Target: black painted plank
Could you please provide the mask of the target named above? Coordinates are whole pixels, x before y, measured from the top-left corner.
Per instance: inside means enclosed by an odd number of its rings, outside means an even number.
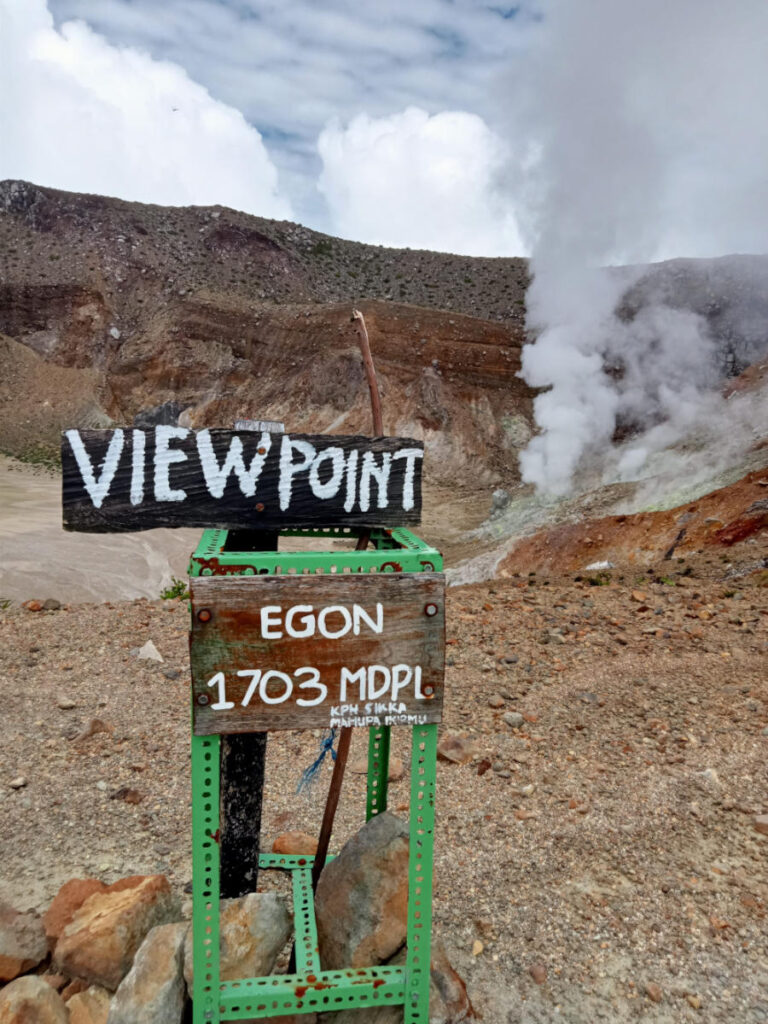
[[[287,434],[219,429],[194,431],[169,425],[145,430],[130,429],[66,431],[62,436],[63,495],[63,528],[87,532],[118,532],[163,527],[255,528],[261,530],[325,526],[406,526],[420,523],[423,443],[412,439]]]

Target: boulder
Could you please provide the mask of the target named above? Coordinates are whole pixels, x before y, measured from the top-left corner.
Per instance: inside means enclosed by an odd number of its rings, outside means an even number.
[[[66,1006],[60,995],[39,976],[30,975],[14,980],[0,991],[0,1024],[69,1024],[69,1014]]]
[[[53,948],[65,927],[72,919],[75,913],[90,896],[105,889],[105,884],[96,878],[87,878],[83,879],[73,878],[62,885],[43,917],[43,923],[50,947]]]
[[[251,893],[239,898],[220,901],[220,979],[225,980],[264,976],[270,974],[279,954],[292,932],[291,917],[286,898],[273,893]],[[187,931],[184,947],[184,974],[191,996],[193,983],[193,959],[192,928]]]
[[[307,855],[314,856],[318,847],[318,842],[317,838],[300,831],[289,831],[277,836],[273,843],[272,849],[273,853],[287,855]]]
[[[122,880],[88,897],[63,930],[55,948],[55,959],[61,969],[69,974],[114,991],[128,972],[138,949],[148,932],[155,926],[173,922],[179,918],[179,908],[172,894],[168,880],[162,875],[138,876]]]
[[[405,822],[387,811],[369,820],[345,845],[338,856],[327,864],[320,877],[315,900],[315,905],[321,963],[327,969],[376,965],[390,958],[405,942],[407,922],[408,877],[408,828]]]
[[[73,996],[67,1004],[70,1016],[70,1024],[108,1024],[108,1018],[110,1010],[110,995],[107,990],[99,986],[90,986],[89,988]],[[137,1017],[134,1021],[138,1022],[141,1018]]]
[[[140,1021],[144,1024],[181,1024],[186,998],[183,970],[184,941],[189,928],[185,921],[156,927],[150,931],[138,951],[132,967],[120,984],[112,1001],[107,1024],[135,1024]]]
[[[32,913],[22,913],[4,904],[0,904],[0,982],[10,981],[38,965],[47,955],[48,950],[43,923],[37,915]]]
[[[476,1019],[463,981],[450,964],[441,941],[433,939],[431,964],[429,1024],[457,1024]],[[320,1017],[322,1024],[403,1024],[403,1006],[383,1005],[375,1008],[356,1010],[346,1010],[325,1014]],[[404,965],[406,961],[406,952],[404,948],[388,962],[394,965]]]

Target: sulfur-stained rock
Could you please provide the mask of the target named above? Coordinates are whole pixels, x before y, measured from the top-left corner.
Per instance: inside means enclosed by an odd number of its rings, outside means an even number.
[[[391,957],[403,944],[406,938],[408,883],[408,829],[406,823],[387,811],[370,819],[345,845],[338,857],[328,863],[320,877],[315,902],[321,962],[325,969],[376,965]]]
[[[221,980],[234,980],[240,978],[263,976],[271,973],[279,953],[291,933],[291,919],[286,898],[273,893],[250,893],[243,897],[221,901],[220,920],[220,948]],[[193,963],[192,928],[186,935],[184,950],[184,975],[191,995],[193,980]]]
[[[110,995],[107,990],[99,986],[92,986],[80,993],[74,995],[67,1004],[70,1016],[70,1024],[107,1024],[110,1010]],[[142,1019],[136,1016],[135,1020],[136,1024]]]
[[[39,976],[31,975],[14,980],[0,991],[0,1024],[69,1024],[69,1015],[66,1005],[58,993]]]
[[[75,913],[90,896],[105,889],[105,884],[96,878],[73,878],[62,885],[43,917],[43,923],[50,947],[53,948],[62,931],[71,920]]]
[[[56,943],[54,960],[67,973],[114,991],[131,967],[135,954],[148,932],[155,926],[173,922],[179,918],[179,908],[165,876],[157,875],[128,878],[91,895],[76,912]]]
[[[47,955],[47,945],[42,921],[36,914],[20,912],[4,904],[0,904],[0,981],[10,981],[39,964]]]
[[[120,984],[112,1001],[108,1020],[109,1024],[180,1024],[183,1014],[186,996],[183,972],[183,958],[184,942],[189,926],[185,921],[156,927],[150,931],[138,951],[132,967]]]

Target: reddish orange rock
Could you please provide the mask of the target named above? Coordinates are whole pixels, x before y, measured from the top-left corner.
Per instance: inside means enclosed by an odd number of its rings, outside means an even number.
[[[89,987],[87,982],[86,982],[78,978],[69,982],[61,993],[63,1000],[66,1002],[70,1001],[72,997],[84,991]]]
[[[32,913],[22,913],[4,904],[0,904],[0,983],[13,980],[36,966],[45,958],[47,951],[44,929],[39,917]]]
[[[274,840],[272,848],[273,853],[287,855],[305,855],[312,856],[317,852],[318,842],[316,838],[300,831],[289,831],[280,835]]]
[[[126,879],[90,896],[77,911],[63,930],[55,948],[54,958],[61,969],[74,976],[114,991],[131,966],[136,952],[147,934],[154,926],[178,921],[179,911],[168,881],[164,876],[156,875]]]
[[[43,922],[49,945],[52,949],[61,933],[77,911],[88,898],[97,892],[103,891],[106,887],[104,883],[94,878],[88,878],[82,879],[74,878],[62,885],[43,917]]]

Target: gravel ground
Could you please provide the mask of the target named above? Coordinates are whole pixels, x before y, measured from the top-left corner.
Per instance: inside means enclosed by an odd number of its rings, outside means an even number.
[[[447,698],[443,733],[463,734],[473,756],[466,764],[439,763],[435,911],[437,926],[486,1024],[536,1024],[549,1021],[768,1022],[768,837],[755,830],[755,815],[768,813],[768,588],[686,577],[673,586],[642,581],[602,586],[568,580],[517,580],[452,589],[449,599]],[[43,909],[65,879],[90,874],[110,882],[128,873],[165,872],[181,893],[190,873],[186,606],[178,601],[139,601],[32,612],[14,605],[0,611],[0,658],[6,739],[0,752],[0,805],[4,812],[0,897],[20,908]],[[294,795],[300,771],[314,758],[319,742],[311,733],[281,733],[270,736],[263,842],[291,827],[317,832],[329,775],[325,774],[308,797]],[[363,821],[364,777],[348,772],[334,846]],[[393,752],[406,760],[405,778],[390,786],[390,808],[406,814],[409,788],[407,734],[395,729]],[[135,650],[151,638],[164,663],[137,660]],[[366,737],[361,732],[354,740],[351,763],[364,757]],[[518,729],[503,721],[511,711],[525,716]]]

